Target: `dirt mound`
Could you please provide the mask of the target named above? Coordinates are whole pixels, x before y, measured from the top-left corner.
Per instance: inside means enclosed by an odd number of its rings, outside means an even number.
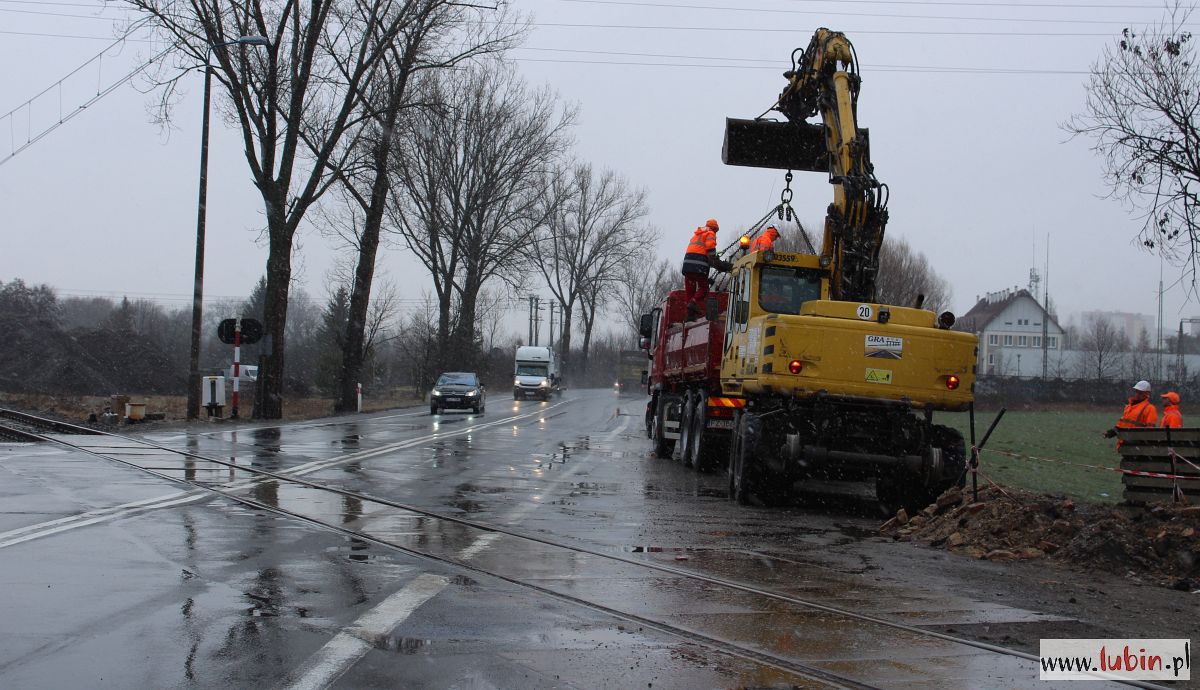
[[[1045,558],[1087,568],[1098,568],[1120,574],[1130,573],[1185,590],[1200,588],[1200,506],[1153,505],[1148,507],[1077,504],[1068,498],[991,486],[980,490],[979,502],[971,502],[970,491],[950,490],[925,509],[910,518],[903,510],[880,527],[881,533],[903,541],[918,542],[976,558],[1001,561]]]

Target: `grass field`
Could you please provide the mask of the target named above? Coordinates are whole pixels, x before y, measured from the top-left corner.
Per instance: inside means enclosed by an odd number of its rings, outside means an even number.
[[[1121,475],[1117,473],[994,454],[988,451],[1002,451],[1106,467],[1118,467],[1120,458],[1115,449],[1115,440],[1102,438],[1101,433],[1113,425],[1121,412],[1118,406],[1112,412],[1082,411],[1007,411],[981,454],[980,471],[1000,484],[1015,486],[1039,492],[1060,493],[1088,502],[1115,503],[1122,498]],[[952,426],[963,432],[969,448],[970,440],[968,414],[935,414],[935,421]],[[997,412],[976,412],[976,434],[980,441]],[[980,476],[981,485],[987,482]]]

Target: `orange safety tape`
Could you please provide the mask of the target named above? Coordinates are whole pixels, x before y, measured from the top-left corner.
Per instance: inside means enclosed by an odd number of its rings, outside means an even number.
[[[1142,471],[1091,465],[1050,458],[1041,457],[1025,454],[1014,453],[989,449],[985,449],[984,452],[1020,459],[1028,459],[1087,468],[1115,472],[1135,476],[1170,479],[1200,480],[1200,475],[1180,475]]]

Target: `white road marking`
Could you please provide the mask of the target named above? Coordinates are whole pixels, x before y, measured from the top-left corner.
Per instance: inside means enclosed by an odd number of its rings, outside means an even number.
[[[215,494],[202,489],[185,492],[176,492],[159,497],[88,512],[35,524],[0,534],[0,549],[69,530],[112,520],[147,510],[186,504],[210,498]],[[280,474],[300,477],[347,463],[364,460],[397,450],[402,450],[441,438],[456,437],[494,426],[528,418],[542,414],[547,410],[566,404],[572,401],[562,401],[553,405],[524,414],[508,417],[447,432],[442,432],[390,444],[378,448],[324,460],[306,462]],[[256,478],[221,485],[217,488],[228,491],[240,490],[271,479]]]
[[[289,690],[322,690],[330,686],[354,664],[372,649],[371,638],[386,635],[407,618],[414,610],[444,589],[449,584],[446,578],[424,573],[408,585],[361,616],[354,624],[338,633],[309,659],[295,676],[299,678],[284,685]],[[487,531],[458,553],[459,560],[469,560],[486,550],[504,534]],[[519,520],[543,504],[531,501],[508,514],[507,523]],[[555,476],[562,478],[575,474],[586,467],[585,463],[574,463],[571,467]],[[624,431],[629,421],[627,417],[614,429],[604,434],[608,438],[614,438]]]
[[[417,577],[404,587],[358,618],[354,623],[337,634],[319,650],[292,676],[293,680],[283,685],[290,690],[315,690],[328,687],[374,647],[373,640],[387,635],[412,614],[415,610],[442,591],[449,583],[448,578],[426,573]]]

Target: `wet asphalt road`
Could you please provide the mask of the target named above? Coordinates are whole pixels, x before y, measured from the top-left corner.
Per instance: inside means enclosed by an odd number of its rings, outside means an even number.
[[[844,547],[874,539],[870,500],[810,498],[787,509],[743,508],[726,501],[724,475],[700,475],[650,455],[640,419],[645,399],[618,398],[608,391],[573,391],[548,403],[492,399],[484,415],[411,410],[280,426],[212,427],[147,435],[154,443],[355,493],[353,497],[287,482],[251,482],[252,475],[132,443],[89,436],[97,452],[132,462],[166,476],[219,485],[229,498],[185,486],[94,456],[49,445],[0,444],[0,585],[5,605],[0,637],[0,687],[423,687],[438,688],[838,686],[837,678],[877,687],[1040,687],[1031,661],[685,577],[688,572],[711,575],[911,626],[1037,624],[1053,617],[968,594],[975,587],[924,573],[918,582],[888,569],[887,557]],[[365,500],[362,494],[542,537],[561,547],[490,532]],[[651,571],[627,560],[661,564],[684,572]],[[289,517],[241,503],[237,499],[296,514]],[[791,664],[763,663],[756,651]]]

